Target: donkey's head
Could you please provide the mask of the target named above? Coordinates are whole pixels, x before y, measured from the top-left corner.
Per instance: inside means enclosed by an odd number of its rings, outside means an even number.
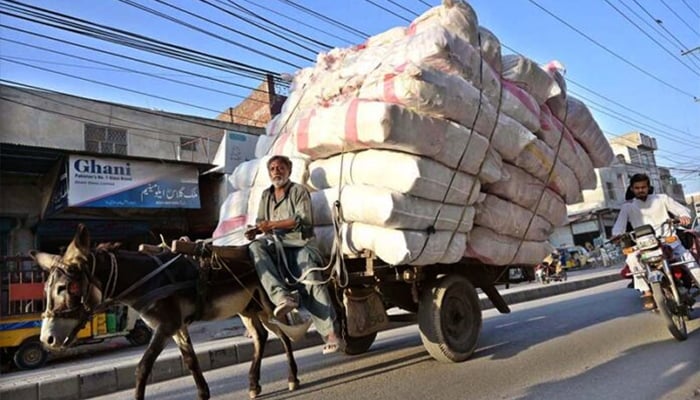
[[[95,306],[99,303],[101,295],[99,287],[95,285],[94,278],[90,269],[95,267],[88,264],[89,260],[95,261],[89,250],[90,241],[87,229],[84,225],[80,224],[74,237],[63,256],[34,251],[30,253],[39,266],[49,273],[45,288],[45,293],[47,306],[42,318],[41,341],[48,348],[54,350],[60,350],[69,346],[75,341],[77,333],[90,320]]]

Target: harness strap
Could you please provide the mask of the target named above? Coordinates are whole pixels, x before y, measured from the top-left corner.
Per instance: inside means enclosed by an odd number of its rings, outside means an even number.
[[[156,269],[143,277],[117,296],[102,303],[95,307],[93,312],[97,313],[120,301],[130,294],[134,290],[142,285],[146,282],[154,277],[166,268],[172,264],[182,256],[182,254],[178,254],[178,255],[167,262],[162,264]]]
[[[175,283],[152,290],[146,295],[141,297],[131,307],[140,312],[141,312],[143,308],[160,299],[167,297],[176,292],[180,290],[190,288],[195,286],[198,281],[188,281]]]

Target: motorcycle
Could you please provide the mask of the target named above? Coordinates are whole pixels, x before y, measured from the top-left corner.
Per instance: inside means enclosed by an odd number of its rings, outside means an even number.
[[[547,262],[543,262],[536,265],[535,270],[535,275],[537,281],[543,284],[547,284],[553,281],[567,281],[567,275],[566,271],[562,268],[557,274],[556,269],[556,265],[550,264]]]
[[[614,239],[619,240],[624,254],[628,255],[638,251],[639,261],[643,268],[641,272],[633,272],[633,275],[639,275],[649,284],[658,313],[664,318],[667,327],[673,337],[680,341],[687,339],[688,335],[686,323],[689,319],[695,299],[699,292],[692,293],[694,289],[698,289],[685,265],[693,261],[676,260],[671,245],[679,238],[672,234],[677,229],[682,229],[678,224],[678,220],[667,220],[660,228],[661,232],[658,236],[651,225],[643,225]]]

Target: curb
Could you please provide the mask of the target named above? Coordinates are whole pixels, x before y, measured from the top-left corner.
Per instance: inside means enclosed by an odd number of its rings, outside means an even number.
[[[63,400],[82,399],[109,394],[123,390],[133,389],[135,384],[135,368],[138,361],[136,358],[133,364],[105,368],[83,373],[50,379],[35,383],[20,383],[0,392],[1,397],[29,400]],[[588,288],[620,280],[620,276],[615,270],[610,273],[590,278],[557,283],[501,294],[505,301],[510,305]],[[251,361],[253,352],[252,340],[240,343],[215,345],[208,349],[196,351],[202,372]],[[183,362],[179,353],[172,353],[158,357],[148,383],[160,382],[190,375],[189,371]],[[314,332],[308,332],[302,340],[292,344],[295,350],[302,349],[323,344],[321,337]],[[271,335],[266,345],[265,356],[283,354],[283,348],[280,339]],[[415,318],[403,318],[391,319],[389,330],[409,325],[415,324]],[[482,295],[480,301],[482,310],[493,308],[492,302]]]

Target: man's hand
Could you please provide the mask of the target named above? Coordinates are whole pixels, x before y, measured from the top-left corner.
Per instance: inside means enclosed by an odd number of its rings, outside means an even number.
[[[250,227],[245,231],[244,236],[249,240],[253,240],[257,234],[262,233],[257,226],[254,226]]]
[[[272,221],[260,221],[262,222],[258,223],[257,228],[263,233],[268,233],[275,229],[275,223]]]
[[[682,216],[678,218],[681,226],[682,225],[685,226],[690,224],[692,220],[691,219],[691,218],[686,216]]]

